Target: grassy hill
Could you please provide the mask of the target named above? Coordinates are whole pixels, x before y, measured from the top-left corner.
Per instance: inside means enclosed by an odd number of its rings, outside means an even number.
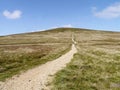
[[[78,31],[74,31],[74,33],[75,41],[77,42],[76,46],[78,51],[79,52],[75,54],[73,59],[72,59],[71,63],[68,64],[66,68],[60,71],[56,74],[54,79],[52,83],[54,87],[53,88],[52,90],[120,90],[120,33],[118,32],[97,31],[91,30],[93,31],[87,30],[76,30]]]
[[[103,31],[93,30],[74,28],[58,28],[56,29],[49,30],[38,32],[33,32],[20,34],[4,36],[0,37],[0,80],[3,80],[21,72],[22,71],[29,69],[42,64],[59,57],[63,54],[70,50],[70,47],[72,43],[72,35],[73,35],[76,42],[77,42],[76,47],[78,51],[79,52],[75,54],[73,59],[72,59],[71,63],[68,64],[66,68],[60,71],[56,74],[54,79],[52,83],[50,83],[54,86],[53,90],[119,90],[120,88],[120,33],[118,32]]]
[[[56,30],[50,30],[46,31],[38,32],[27,33],[19,34],[4,36],[0,37],[0,80],[4,80],[7,78],[9,78],[16,74],[20,73],[22,70],[22,72],[26,70],[45,63],[48,61],[53,60],[59,57],[63,54],[70,50],[71,44],[72,43],[71,38],[72,33],[67,31],[63,33],[63,32],[64,31],[55,29]]]

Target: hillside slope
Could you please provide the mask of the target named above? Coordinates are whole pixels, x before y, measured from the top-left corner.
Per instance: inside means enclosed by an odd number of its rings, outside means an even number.
[[[74,90],[81,88],[82,90],[83,88],[96,90],[104,90],[108,89],[113,90],[119,86],[120,78],[119,80],[120,73],[120,69],[119,65],[120,61],[120,55],[119,57],[120,51],[120,33],[118,32],[99,31],[93,30],[74,28],[59,28],[55,29],[38,32],[35,32],[20,34],[4,36],[0,37],[0,80],[3,81],[13,76],[22,72],[40,65],[44,64],[49,61],[54,60],[69,51],[72,43],[72,37],[74,37],[76,47],[77,47],[78,52],[74,57],[72,61],[64,70],[57,73],[53,81],[53,86],[55,86],[54,90],[58,89],[65,90],[73,89]],[[92,78],[93,75],[97,75],[98,78]],[[90,82],[84,82],[84,80],[88,80]],[[76,82],[72,82],[73,80],[74,79],[76,80]],[[88,67],[92,68],[89,71]],[[98,73],[100,69],[101,73]],[[63,83],[67,83],[65,84],[63,86]],[[110,66],[110,64],[112,65],[114,66]],[[70,77],[74,77],[76,78],[72,78]],[[61,80],[63,80],[62,84]],[[103,84],[99,83],[104,83],[104,86]],[[85,75],[83,74],[86,73]]]

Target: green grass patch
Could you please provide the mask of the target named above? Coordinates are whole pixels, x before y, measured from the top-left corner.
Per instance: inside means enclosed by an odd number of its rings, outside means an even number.
[[[44,46],[35,46],[29,47],[30,48],[34,49],[34,51],[32,51],[28,52],[23,51],[26,47],[20,47],[22,48],[18,47],[21,49],[18,49],[19,50],[17,53],[17,48],[14,50],[13,51],[13,47],[6,50],[10,50],[6,52],[5,51],[6,49],[1,50],[0,53],[0,81],[4,81],[7,78],[9,78],[13,76],[14,75],[18,74],[22,71],[25,71],[29,69],[45,63],[49,61],[53,60],[59,57],[69,51],[71,47],[71,45],[60,44],[62,45],[58,45],[54,46],[56,45],[48,46],[50,45]],[[27,45],[27,49],[29,50]]]
[[[72,60],[67,66],[66,68],[60,71],[56,74],[54,79],[52,83],[54,87],[53,86],[52,90],[119,90],[120,88],[120,62],[119,55],[113,54],[114,55],[110,55],[102,51],[98,51],[99,50],[95,51],[86,51],[86,55],[85,53],[79,53],[75,54],[73,59]],[[106,56],[108,56],[111,58],[107,58],[111,60],[107,60]]]

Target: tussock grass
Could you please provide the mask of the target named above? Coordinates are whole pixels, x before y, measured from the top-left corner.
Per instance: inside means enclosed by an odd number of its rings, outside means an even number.
[[[52,90],[120,90],[120,49],[119,43],[120,39],[120,33],[111,32],[93,31],[75,31],[74,34],[75,39],[77,42],[76,46],[78,50],[78,53],[75,54],[72,60],[68,65],[67,63],[67,67],[57,73],[56,74],[51,84],[53,85]]]
[[[68,64],[66,68],[56,74],[54,80],[53,79],[54,88],[51,90],[119,90],[120,88],[120,56],[115,54],[116,55],[103,54],[103,52],[101,52],[97,53],[88,51],[89,52],[84,53],[80,53],[80,52],[74,55],[74,57],[71,62],[71,63]],[[89,54],[93,54],[95,56],[93,56]],[[108,57],[110,58],[107,58]]]
[[[69,28],[60,28],[56,29],[46,31],[30,33],[14,35],[0,37],[0,68],[0,80],[4,80],[9,77],[13,76],[21,71],[29,69],[41,64],[45,63],[58,57],[70,50],[70,47],[72,42],[71,38],[73,33],[75,38],[74,38],[77,43],[76,46],[79,52],[75,54],[73,59],[72,60],[68,65],[67,63],[67,67],[60,71],[55,75],[55,77],[52,82],[53,86],[52,90],[119,90],[120,88],[120,45],[119,47],[120,41],[120,33],[110,32],[90,30],[85,29]],[[43,46],[39,46],[40,44],[44,44]]]
[[[31,68],[33,68],[39,65],[43,64],[47,62],[55,59],[59,57],[69,51],[71,47],[71,41],[72,43],[71,36],[71,32],[65,32],[61,29],[59,30],[51,30],[39,32],[35,32],[29,33],[20,34],[4,36],[0,37],[0,81],[3,81],[7,79],[8,78],[12,77],[14,75],[18,74],[27,70]]]
[[[46,63],[48,61],[54,60],[55,59],[59,57],[63,54],[70,50],[70,46],[72,45],[67,45],[63,44],[59,45],[54,45],[48,46],[50,45],[44,46],[32,46],[32,50],[34,51],[29,50],[28,48],[31,48],[27,46],[28,51],[23,47],[20,48],[18,52],[17,49],[17,48],[13,50],[10,51],[13,47],[11,48],[10,47],[9,45],[9,47],[10,49],[7,49],[8,50],[10,50],[6,52],[7,51],[3,51],[6,50],[5,47],[1,52],[0,50],[0,80],[5,80],[5,79],[10,77],[16,74],[20,73],[20,71],[29,69],[34,67],[38,65]],[[28,52],[29,51],[31,52]]]
[[[63,29],[54,29],[56,30],[51,30],[38,32],[28,33],[21,34],[11,35],[0,37],[0,45],[14,45],[19,44],[17,45],[22,44],[36,44],[51,43],[71,43],[71,36],[72,32],[68,31],[70,30],[67,31]]]

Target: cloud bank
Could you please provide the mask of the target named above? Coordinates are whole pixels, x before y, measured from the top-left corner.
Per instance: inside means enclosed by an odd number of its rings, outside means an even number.
[[[107,7],[100,11],[97,11],[97,8],[95,7],[92,8],[94,16],[101,18],[116,18],[120,17],[120,3],[114,3],[114,4]]]
[[[72,27],[74,27],[70,24],[65,25],[61,26],[66,28],[69,27],[67,28]]]
[[[9,19],[19,19],[21,17],[22,13],[20,10],[16,10],[12,12],[11,12],[7,10],[6,10],[4,11],[3,12],[3,16],[4,16]]]
[[[65,24],[67,25],[58,26],[50,27],[53,28],[72,28],[74,26],[70,24]]]

